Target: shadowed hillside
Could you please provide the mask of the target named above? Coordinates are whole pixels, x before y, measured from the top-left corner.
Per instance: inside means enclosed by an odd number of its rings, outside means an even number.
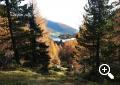
[[[55,21],[46,20],[47,22],[47,26],[48,30],[52,33],[50,33],[52,38],[59,38],[57,37],[63,34],[67,34],[72,35],[78,32],[79,31],[67,25],[61,23],[53,22]]]

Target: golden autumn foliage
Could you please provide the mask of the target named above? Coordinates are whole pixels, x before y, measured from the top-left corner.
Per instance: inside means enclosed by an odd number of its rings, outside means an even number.
[[[49,33],[46,27],[48,27],[46,25],[46,21],[42,18],[41,17],[37,17],[36,20],[36,22],[40,27],[43,31],[43,36],[38,38],[37,39],[38,42],[45,42],[47,46],[48,44],[49,48],[48,51],[50,52],[48,53],[51,59],[50,58],[51,62],[50,60],[52,66],[53,63],[53,65],[56,64],[60,64],[59,53],[59,48],[57,44],[51,39],[50,40]]]
[[[48,53],[50,57],[50,61],[52,65],[56,64],[60,64],[59,53],[59,48],[57,44],[51,39],[50,40],[49,33],[46,27],[46,23],[45,19],[44,19],[41,17],[37,17],[35,20],[36,22],[39,26],[42,31],[43,29],[43,35],[41,37],[37,37],[36,40],[38,43],[41,42],[45,42],[45,44],[49,46],[48,51],[50,53]],[[8,41],[3,40],[6,42],[2,42],[2,39],[9,38],[10,40],[10,36],[9,29],[8,30],[5,25],[5,28],[3,28],[3,24],[5,23],[4,19],[0,17],[0,47],[1,47],[0,51],[6,50],[7,47],[8,49],[11,48],[11,41],[6,40]],[[14,35],[17,36],[21,36],[26,33],[30,31],[28,23],[27,23],[23,26],[18,28],[18,30],[16,30]],[[22,41],[17,38],[18,40],[15,42],[18,43],[19,46],[21,42],[21,45],[24,41],[25,40],[25,43],[29,43],[30,42],[26,41],[26,39],[22,40]],[[21,57],[22,59],[22,56]]]

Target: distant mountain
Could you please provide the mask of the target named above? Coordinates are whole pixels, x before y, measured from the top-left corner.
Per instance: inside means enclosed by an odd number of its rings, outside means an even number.
[[[51,30],[51,37],[54,38],[59,38],[57,37],[63,34],[68,34],[72,35],[78,32],[79,31],[67,25],[60,23],[49,20],[47,20],[47,27],[50,32]]]

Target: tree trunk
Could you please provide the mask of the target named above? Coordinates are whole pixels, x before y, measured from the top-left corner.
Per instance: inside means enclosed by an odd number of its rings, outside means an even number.
[[[17,63],[18,64],[20,64],[19,59],[18,53],[17,52],[15,40],[13,35],[12,28],[12,22],[10,14],[10,7],[11,9],[9,2],[9,0],[5,0],[6,7],[7,9],[7,14],[8,22],[9,26],[8,24],[9,28],[12,42],[12,47],[14,52],[14,56]]]
[[[32,31],[32,27],[30,33],[31,37],[30,42],[31,40],[32,53],[32,65],[34,65],[36,61],[36,53],[35,49],[36,47],[35,42],[36,44],[35,38],[35,34],[33,29]]]
[[[100,34],[98,32],[97,36],[96,47],[96,60],[95,58],[96,64],[96,70],[98,74],[99,72],[100,60],[100,54],[99,56],[100,52]]]

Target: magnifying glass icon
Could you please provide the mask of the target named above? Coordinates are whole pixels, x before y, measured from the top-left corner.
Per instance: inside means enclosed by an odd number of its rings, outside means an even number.
[[[99,67],[99,73],[102,75],[109,75],[107,76],[111,79],[114,79],[114,75],[110,73],[110,69],[109,65],[105,64],[101,64]]]

